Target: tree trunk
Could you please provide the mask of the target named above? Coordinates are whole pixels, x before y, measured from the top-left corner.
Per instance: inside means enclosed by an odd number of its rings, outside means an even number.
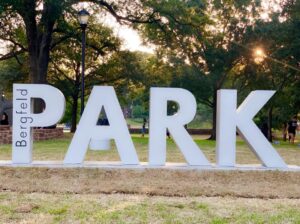
[[[47,82],[47,76],[49,61],[50,50],[50,46],[52,39],[52,33],[53,25],[51,24],[47,31],[42,35],[42,39],[39,45],[39,55],[37,59],[38,61],[37,68],[38,72],[37,77],[37,83],[42,84],[46,84]]]
[[[19,12],[22,17],[25,24],[26,36],[28,45],[29,61],[29,69],[30,79],[31,83],[37,83],[38,71],[38,48],[39,50],[38,41],[38,31],[36,19],[35,2],[34,0],[25,0],[23,4],[24,4],[24,6],[19,8]]]
[[[20,14],[24,21],[28,46],[29,60],[29,74],[30,82],[34,84],[47,84],[47,74],[49,61],[50,49],[54,24],[56,20],[59,16],[59,13],[55,13],[59,7],[58,6],[46,1],[43,6],[43,11],[39,23],[38,22],[36,8],[36,0],[24,0],[21,7],[17,8],[18,13]],[[43,111],[44,107],[43,103],[39,100],[34,100],[34,112],[39,113]]]
[[[211,132],[211,137],[210,135],[209,140],[216,140],[216,124],[217,120],[216,122],[217,112],[217,90],[214,90],[213,99],[213,108],[212,106],[213,112],[213,120]]]
[[[287,141],[287,124],[285,121],[282,126],[282,139],[284,142]]]
[[[73,133],[76,131],[77,127],[78,102],[79,96],[80,86],[81,82],[80,77],[80,63],[78,63],[76,67],[76,73],[74,85],[74,91],[72,95],[72,108],[71,125],[71,133]]]
[[[267,130],[269,131],[268,135],[268,139],[271,143],[273,141],[272,130],[272,115],[273,107],[271,106],[268,112],[268,125],[269,129]]]
[[[76,95],[77,94],[73,95],[72,100],[72,109],[71,124],[71,133],[74,133],[76,131],[77,125],[77,119],[78,103],[78,94]]]

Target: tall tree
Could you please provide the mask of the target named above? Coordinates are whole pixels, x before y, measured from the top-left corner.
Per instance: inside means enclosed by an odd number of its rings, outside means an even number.
[[[174,66],[185,63],[182,81],[182,85],[194,92],[198,100],[212,108],[214,112],[212,134],[211,139],[215,139],[216,131],[216,120],[217,90],[223,87],[228,75],[232,70],[239,63],[241,50],[240,44],[247,27],[252,25],[257,13],[254,9],[259,6],[259,1],[243,0],[235,1],[225,0],[227,1],[214,0],[205,2],[205,1],[190,0],[188,1],[168,1],[158,4],[153,3],[153,7],[160,11],[163,18],[161,26],[155,24],[151,24],[141,27],[146,39],[158,45],[164,46],[161,49],[164,61],[169,56],[169,62],[172,64],[175,58],[182,60]],[[176,82],[177,85],[181,83]]]
[[[1,57],[0,60],[5,60],[16,56],[26,52],[28,53],[30,79],[32,83],[46,83],[50,55],[50,51],[56,44],[66,40],[72,36],[72,32],[65,32],[67,31],[56,27],[59,20],[68,20],[70,14],[76,15],[76,5],[82,1],[78,0],[1,0],[0,5],[1,28],[11,26],[16,30],[18,25],[23,27],[26,32],[26,39],[25,43],[21,43],[16,40],[13,33],[8,29],[1,29],[0,39],[11,43],[16,47]],[[126,1],[122,0],[114,1],[90,0],[91,7],[95,13],[110,13],[117,21],[126,23],[151,23],[156,21],[156,14],[138,1]],[[61,33],[61,39],[57,42],[53,42],[53,33]]]
[[[253,28],[247,30],[244,36],[244,41],[243,45],[245,49],[243,53],[243,64],[235,74],[232,80],[235,81],[235,87],[247,92],[257,88],[264,89],[270,89],[278,91],[267,106],[266,111],[269,129],[269,140],[272,141],[272,127],[279,127],[291,117],[298,114],[300,110],[300,106],[297,94],[297,89],[299,89],[300,69],[300,56],[299,52],[300,42],[300,29],[299,31],[300,18],[298,14],[293,12],[300,9],[300,4],[295,1],[287,1],[282,7],[282,13],[275,13],[271,15],[270,21],[265,21],[261,20],[256,22]],[[262,55],[255,55],[256,49],[260,49]],[[254,59],[259,56],[258,60]]]
[[[13,59],[8,60],[4,62],[0,62],[0,94],[4,93],[8,93],[12,92],[12,85],[15,81],[16,82],[26,81],[28,76],[27,77],[28,68],[24,62],[23,64],[23,60],[21,57],[19,60],[21,64],[18,63]]]
[[[48,81],[61,89],[64,94],[71,105],[71,132],[76,131],[78,105],[78,101],[81,90],[80,85],[81,87],[81,37],[80,32],[74,32],[68,41],[58,44],[51,50],[51,58],[49,66],[49,70]],[[101,84],[108,83],[109,81],[113,82],[116,77],[112,74],[105,76],[105,72],[101,70],[101,66],[110,58],[113,53],[119,49],[120,45],[120,40],[114,36],[112,30],[108,28],[96,23],[93,17],[89,23],[86,54],[86,66],[85,83],[86,81],[85,96],[89,92],[92,84]],[[59,28],[62,28],[70,30],[76,30],[76,18],[72,18],[68,23],[59,24]],[[60,40],[60,35],[54,35],[53,38],[54,42]],[[107,77],[106,79],[102,77]]]

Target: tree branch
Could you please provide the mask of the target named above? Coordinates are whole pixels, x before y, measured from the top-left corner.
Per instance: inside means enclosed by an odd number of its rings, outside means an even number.
[[[9,52],[8,54],[4,55],[1,56],[3,57],[0,57],[0,61],[2,61],[10,59],[16,57],[16,56],[21,54],[25,52],[24,50],[20,50],[16,52]]]
[[[20,47],[20,48],[25,51],[29,50],[26,48],[21,44],[11,38],[6,37],[2,36],[0,36],[0,40],[1,39],[5,41],[8,41],[12,43],[16,46]]]
[[[52,63],[54,67],[60,74],[64,76],[64,78],[66,78],[69,82],[73,84],[74,82],[74,80],[67,76],[59,67],[56,63],[52,62]]]
[[[95,2],[103,6],[112,16],[116,18],[116,20],[120,23],[123,21],[125,21],[133,23],[152,23],[160,21],[160,19],[155,19],[155,12],[153,12],[149,15],[148,15],[146,19],[142,19],[141,15],[140,17],[139,17],[131,15],[126,16],[122,16],[118,14],[117,13],[113,7],[113,6],[108,3],[108,2],[101,0],[96,0]]]
[[[73,37],[73,34],[66,34],[66,35],[62,37],[58,40],[55,42],[51,44],[50,49],[51,50],[55,48],[56,46],[70,38]]]

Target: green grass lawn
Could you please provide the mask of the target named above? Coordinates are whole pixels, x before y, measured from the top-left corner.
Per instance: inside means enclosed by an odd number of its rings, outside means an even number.
[[[37,142],[34,142],[33,155],[33,160],[63,160],[71,140],[72,134],[66,134],[65,138],[53,140]],[[295,165],[300,165],[300,153],[299,140],[296,144],[292,145],[287,142],[280,142],[280,144],[273,145],[288,164]],[[91,161],[119,161],[120,159],[113,141],[112,142],[112,150],[102,151],[96,151],[88,150],[87,154],[85,159]],[[238,138],[237,143],[237,164],[256,164],[260,163],[245,143],[245,142]],[[206,140],[201,136],[193,136],[194,140],[211,162],[215,164],[215,141]],[[131,135],[138,155],[141,162],[148,162],[148,136],[143,138],[139,135]],[[172,139],[167,139],[167,162],[185,162],[182,154]],[[0,145],[0,160],[11,160],[11,145]]]

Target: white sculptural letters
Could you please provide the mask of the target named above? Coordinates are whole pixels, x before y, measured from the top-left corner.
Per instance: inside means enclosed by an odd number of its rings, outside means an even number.
[[[234,167],[236,163],[236,130],[261,161],[264,166],[272,168],[286,168],[287,166],[276,151],[263,135],[253,121],[253,118],[257,113],[272,96],[276,91],[252,91],[237,110],[237,90],[218,90],[217,117],[217,140],[216,153],[217,167]],[[178,88],[151,88],[150,94],[149,157],[149,166],[164,166],[166,162],[166,130],[168,129],[178,147],[189,165],[194,166],[212,166],[183,126],[193,120],[196,113],[196,101],[194,97],[189,91]],[[114,140],[122,163],[126,165],[139,165],[139,160],[114,89],[107,86],[94,86],[78,126],[64,160],[64,164],[82,164],[91,140]],[[32,128],[54,125],[62,118],[65,108],[65,100],[63,94],[57,89],[49,85],[27,84],[14,84],[13,113],[13,146],[12,160],[13,164],[30,164],[32,160]],[[39,114],[32,113],[32,98],[41,98],[46,104],[45,110]],[[98,126],[97,121],[102,108],[104,108],[109,122],[109,126]],[[173,115],[167,115],[167,107],[169,100],[177,103],[179,110]]]

